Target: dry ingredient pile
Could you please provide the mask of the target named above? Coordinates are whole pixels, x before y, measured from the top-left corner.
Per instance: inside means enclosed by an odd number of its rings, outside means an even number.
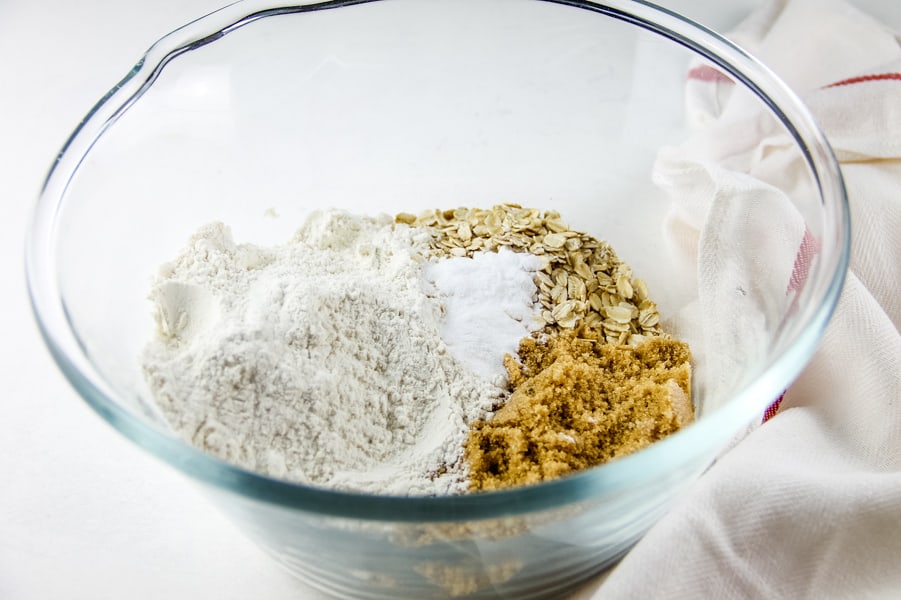
[[[175,260],[162,266],[151,291],[158,333],[142,355],[143,370],[156,404],[175,431],[197,447],[230,462],[270,476],[335,489],[386,495],[445,495],[534,483],[593,466],[639,449],[691,422],[690,355],[686,344],[670,338],[659,327],[659,315],[645,285],[606,243],[568,228],[557,213],[504,204],[490,209],[465,209],[372,217],[333,210],[314,212],[287,244],[271,247],[235,243],[226,225],[215,223],[200,228]]]

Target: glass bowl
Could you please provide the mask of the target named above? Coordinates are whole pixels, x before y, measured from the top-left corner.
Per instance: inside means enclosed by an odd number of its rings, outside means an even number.
[[[27,244],[27,275],[32,302],[44,339],[62,371],[89,405],[129,439],[186,474],[251,537],[292,573],[334,595],[357,598],[558,597],[619,559],[732,439],[756,420],[803,368],[822,334],[843,283],[849,252],[848,208],[840,173],[826,141],[797,97],[767,69],[731,43],[677,15],[645,3],[519,0],[392,0],[281,4],[243,0],[191,23],[160,39],[86,116],[53,163],[35,210]],[[528,487],[453,497],[390,497],[330,491],[264,477],[203,454],[174,435],[154,408],[140,372],[139,354],[154,332],[148,295],[151,277],[198,226],[217,219],[231,225],[237,240],[271,244],[286,240],[310,210],[331,206],[366,213],[490,205],[502,202],[559,210],[568,223],[608,241],[648,284],[671,328],[700,341],[693,387],[697,422],[641,452],[568,477]],[[787,296],[785,279],[763,279],[735,296],[763,298],[769,308],[752,341],[721,335],[722,323],[698,305],[698,253],[681,256],[667,240],[673,202],[653,181],[655,163],[665,147],[677,153],[696,127],[686,116],[686,76],[700,73],[700,85],[729,82],[729,93],[786,139],[803,172],[785,193],[817,251],[803,284]],[[750,241],[725,229],[719,237],[748,264],[767,259],[767,236]],[[722,370],[701,359],[737,349],[745,353],[739,367]]]

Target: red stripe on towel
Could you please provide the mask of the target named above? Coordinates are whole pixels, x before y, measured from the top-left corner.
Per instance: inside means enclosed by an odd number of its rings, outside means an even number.
[[[821,242],[806,228],[805,232],[795,259],[790,279],[788,286],[787,293],[792,291],[799,293],[803,288],[809,273],[810,264],[815,255],[819,254],[821,247]]]
[[[901,81],[901,73],[882,73],[880,74],[864,75],[841,80],[825,86],[823,88],[829,88],[855,84],[874,81],[895,80]]]
[[[764,423],[776,415],[779,409],[785,394],[784,391],[766,410],[763,417],[762,422]]]
[[[803,289],[809,274],[810,265],[813,259],[821,251],[821,242],[811,232],[806,228],[795,259],[786,293],[796,293],[789,311],[794,311],[797,307],[798,295]],[[777,414],[780,408],[785,392],[783,392],[764,412],[762,423],[766,422]]]
[[[732,79],[717,69],[707,65],[700,65],[689,70],[687,77],[691,79],[708,82],[714,82],[735,83]]]

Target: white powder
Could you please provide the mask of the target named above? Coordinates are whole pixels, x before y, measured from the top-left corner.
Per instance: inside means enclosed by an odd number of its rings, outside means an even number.
[[[461,257],[447,259],[427,265],[423,276],[436,287],[447,310],[441,332],[452,354],[473,372],[499,386],[506,386],[507,378],[502,356],[507,353],[516,356],[520,339],[544,325],[536,306],[537,290],[534,281],[534,273],[541,266],[538,257],[528,253],[518,253],[503,247],[497,252],[476,253],[472,258]]]
[[[159,336],[144,351],[144,370],[157,403],[174,429],[200,448],[249,469],[280,478],[335,488],[382,494],[447,494],[465,490],[467,473],[461,457],[469,422],[487,416],[503,399],[503,390],[471,372],[451,354],[441,336],[442,304],[422,278],[427,233],[404,226],[393,227],[389,217],[374,219],[330,211],[313,214],[290,243],[269,249],[234,243],[227,227],[217,223],[202,228],[176,260],[164,266],[151,296],[156,305]],[[458,295],[445,289],[441,266],[436,265],[438,291],[449,299],[447,321],[469,318],[456,311]],[[520,301],[511,301],[509,319],[524,333],[526,318]],[[487,339],[471,340],[487,363],[504,354],[502,349],[489,361]],[[455,351],[465,353],[466,340],[456,340]],[[531,293],[521,282],[514,285],[528,299]],[[525,277],[531,267],[524,262],[519,267]],[[501,337],[512,340],[512,329]]]

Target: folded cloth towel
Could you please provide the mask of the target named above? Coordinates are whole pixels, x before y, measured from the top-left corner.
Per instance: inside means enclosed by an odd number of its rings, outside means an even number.
[[[901,45],[895,33],[841,0],[775,0],[754,13],[730,37],[763,60],[804,98],[829,139],[842,166],[851,203],[853,234],[850,272],[834,316],[813,360],[765,420],[729,449],[605,579],[578,596],[600,598],[898,598],[901,593],[901,273]],[[792,189],[799,164],[780,151],[791,142],[753,121],[730,79],[709,66],[695,65],[689,72],[686,94],[688,117],[700,134],[674,152],[662,151],[654,174],[658,182],[673,194],[675,209],[668,233],[687,252],[699,257],[698,280],[702,298],[717,298],[718,270],[710,266],[718,240],[710,223],[731,216],[715,202],[719,192],[740,193],[753,201],[779,203],[779,195]],[[797,217],[783,210],[768,237],[797,253],[789,287],[803,285],[804,266],[817,252],[816,244]],[[753,132],[755,143],[742,147],[749,137],[716,135],[725,129]],[[746,223],[749,236],[762,223]]]

